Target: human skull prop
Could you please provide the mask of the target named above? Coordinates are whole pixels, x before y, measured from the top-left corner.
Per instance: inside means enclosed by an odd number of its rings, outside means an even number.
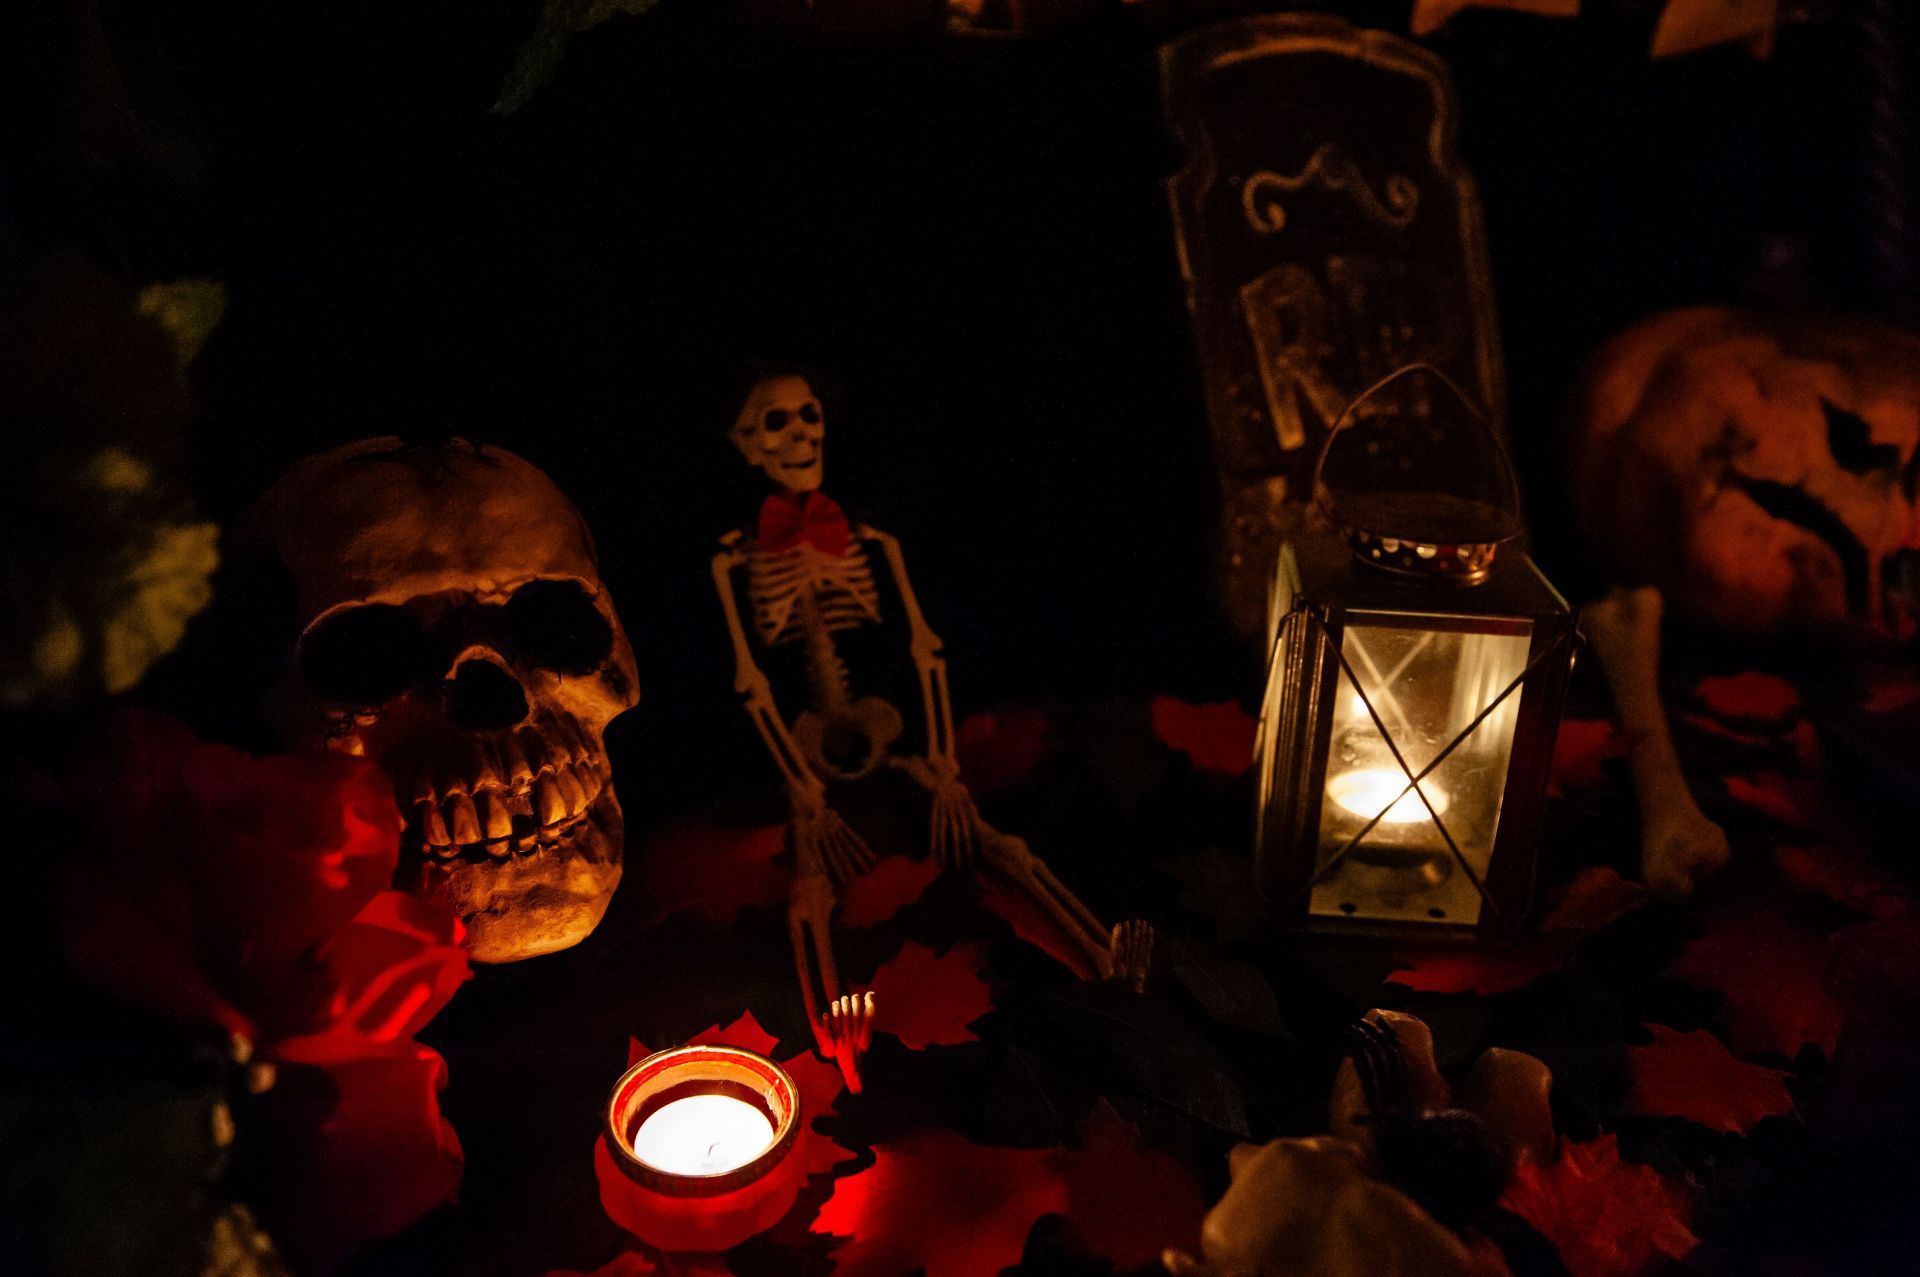
[[[279,570],[294,589],[298,628],[267,714],[283,743],[360,753],[380,763],[393,783],[406,819],[399,885],[449,904],[466,923],[474,959],[497,964],[568,948],[597,926],[621,877],[624,830],[602,737],[609,721],[639,700],[635,659],[597,568],[593,543],[581,515],[540,470],[510,452],[456,440],[429,446],[376,437],[299,461],[279,478],[244,517],[237,538],[238,557]]]
[[[731,437],[745,459],[768,476],[777,486],[795,492],[817,491],[823,480],[824,417],[819,400],[808,381],[799,375],[780,375],[762,379],[752,386],[734,422]]]
[[[1573,407],[1570,447],[1573,504],[1590,544],[1617,581],[1655,585],[1677,610],[1707,624],[1753,633],[1790,629],[1847,629],[1899,635],[1905,627],[1883,589],[1888,561],[1900,551],[1920,548],[1915,501],[1916,445],[1920,443],[1920,337],[1864,320],[1782,318],[1704,306],[1660,315],[1617,336],[1596,354]]]

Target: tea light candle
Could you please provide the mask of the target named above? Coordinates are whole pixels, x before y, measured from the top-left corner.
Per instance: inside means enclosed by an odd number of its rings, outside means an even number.
[[[773,1144],[774,1126],[767,1114],[746,1101],[727,1094],[700,1094],[670,1101],[645,1118],[631,1139],[634,1155],[661,1171],[684,1175],[712,1175],[734,1170],[762,1155]]]
[[[1405,824],[1429,819],[1429,802],[1434,813],[1443,814],[1450,804],[1445,792],[1435,787],[1430,780],[1422,782],[1419,794],[1407,788],[1407,777],[1397,769],[1381,768],[1351,771],[1335,776],[1328,782],[1327,793],[1341,808],[1363,820],[1372,820],[1377,813],[1384,824]],[[1428,803],[1421,801],[1422,792]]]
[[[714,1252],[725,1250],[774,1225],[791,1206],[805,1177],[804,1123],[797,1086],[783,1068],[758,1053],[728,1046],[690,1045],[656,1053],[630,1067],[614,1086],[595,1158],[603,1205],[617,1224],[663,1252]]]

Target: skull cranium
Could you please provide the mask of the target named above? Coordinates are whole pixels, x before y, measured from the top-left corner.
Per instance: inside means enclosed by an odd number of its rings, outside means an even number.
[[[593,545],[581,516],[543,473],[514,454],[457,441],[433,448],[386,438],[360,441],[298,462],[261,497],[241,524],[239,552],[277,565],[295,590],[298,631],[268,713],[282,742],[366,754],[391,777],[407,822],[400,885],[445,901],[466,921],[475,959],[501,963],[569,947],[598,925],[621,875],[622,821],[604,745],[607,722],[639,700],[633,654],[598,572]]]
[[[824,417],[818,398],[805,377],[787,374],[764,378],[753,385],[733,425],[732,439],[748,463],[762,470],[779,487],[796,492],[818,490],[823,480]]]

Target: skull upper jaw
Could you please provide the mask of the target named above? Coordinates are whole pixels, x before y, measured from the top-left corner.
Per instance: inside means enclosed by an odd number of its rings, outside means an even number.
[[[507,963],[566,949],[585,939],[601,921],[622,875],[624,824],[619,802],[610,787],[598,797],[587,820],[563,843],[538,849],[535,853],[446,864],[412,853],[401,871],[401,887],[444,904],[466,924],[471,957],[480,963]]]

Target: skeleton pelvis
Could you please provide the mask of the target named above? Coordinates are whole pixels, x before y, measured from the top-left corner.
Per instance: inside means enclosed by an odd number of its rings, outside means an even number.
[[[858,780],[872,773],[903,733],[903,720],[896,707],[876,697],[861,697],[831,711],[805,711],[798,717],[791,732],[810,764],[820,773],[834,780]]]

